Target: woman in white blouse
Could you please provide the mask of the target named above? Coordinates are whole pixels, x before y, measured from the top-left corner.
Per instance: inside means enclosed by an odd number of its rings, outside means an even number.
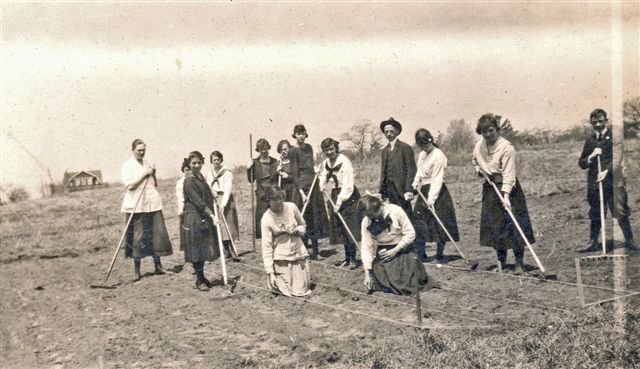
[[[508,249],[512,248],[515,258],[515,274],[524,274],[524,262],[523,264],[525,242],[518,233],[509,215],[504,209],[506,207],[510,208],[530,243],[534,244],[535,241],[525,197],[516,175],[516,151],[512,144],[500,135],[500,128],[498,118],[490,112],[480,117],[475,132],[483,137],[476,145],[473,152],[472,162],[477,174],[481,177],[486,174],[497,186],[501,192],[501,196],[498,196],[490,184],[485,181],[482,192],[482,203],[480,233],[480,245],[495,248],[500,266],[505,269]]]
[[[277,187],[268,187],[265,193],[264,198],[268,205],[268,208],[261,219],[262,249],[263,262],[267,277],[268,286],[275,292],[288,296],[305,296],[311,294],[309,266],[308,260],[309,255],[302,239],[306,231],[306,224],[300,212],[295,204],[290,202],[284,202],[284,191]]]
[[[236,207],[232,191],[233,183],[233,175],[232,171],[223,166],[223,155],[218,151],[213,151],[210,155],[210,160],[211,166],[206,178],[214,197],[223,211],[224,217],[227,223],[231,236],[227,230],[221,222],[221,232],[226,258],[232,257],[234,261],[240,261],[231,244],[231,239],[239,241],[238,219]]]
[[[132,142],[132,157],[123,164],[121,172],[122,181],[126,190],[121,210],[126,216],[127,222],[132,217],[127,233],[125,252],[125,257],[132,257],[134,261],[134,280],[138,281],[141,277],[140,269],[142,257],[152,256],[155,264],[155,274],[165,274],[161,264],[160,256],[172,255],[172,249],[162,213],[162,201],[159,193],[156,188],[155,166],[144,160],[146,145],[142,140],[137,139]]]
[[[360,198],[359,205],[366,216],[361,223],[362,242],[361,254],[364,271],[364,285],[371,291],[380,291],[397,294],[408,295],[415,293],[416,289],[425,290],[434,286],[427,274],[424,266],[416,257],[414,247],[415,231],[408,216],[402,208],[393,204],[383,203],[380,197],[368,194]]]
[[[349,235],[345,226],[335,214],[339,212],[357,242],[361,240],[360,225],[363,218],[357,207],[360,194],[354,183],[354,176],[352,164],[348,158],[339,152],[339,142],[331,138],[325,138],[320,145],[326,159],[321,166],[319,177],[322,190],[326,191],[330,186],[332,187],[330,196],[335,206],[329,215],[332,244],[340,238],[344,245],[345,257],[343,261],[336,263],[336,266],[349,267],[353,269],[357,268],[356,253],[357,247]]]
[[[447,165],[447,157],[434,142],[434,138],[427,129],[419,129],[415,135],[416,145],[422,150],[419,155],[416,174],[412,186],[416,191],[420,191],[426,198],[426,205],[423,199],[419,196],[412,215],[415,228],[420,238],[426,242],[436,242],[437,250],[434,260],[440,263],[446,263],[447,259],[444,255],[445,244],[448,239],[446,232],[439,224],[430,209],[434,209],[437,215],[444,225],[454,241],[459,241],[459,234],[453,202],[444,181],[444,172]],[[424,254],[424,250],[419,250],[420,257]]]

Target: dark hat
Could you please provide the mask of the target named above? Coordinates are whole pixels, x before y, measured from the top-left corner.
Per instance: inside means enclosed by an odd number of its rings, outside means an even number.
[[[392,117],[389,118],[389,119],[380,123],[380,129],[383,133],[384,132],[384,128],[385,126],[390,125],[394,127],[398,132],[399,135],[402,131],[402,125]]]
[[[307,137],[308,137],[305,126],[301,124],[296,124],[293,131],[292,137],[295,138],[295,135],[299,133],[304,133],[306,138]]]

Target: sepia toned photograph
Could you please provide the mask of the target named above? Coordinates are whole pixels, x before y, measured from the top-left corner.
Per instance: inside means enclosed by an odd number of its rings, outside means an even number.
[[[640,51],[640,4],[636,1],[70,1],[1,1],[0,10],[0,368],[316,368],[339,369],[472,368],[640,368]]]

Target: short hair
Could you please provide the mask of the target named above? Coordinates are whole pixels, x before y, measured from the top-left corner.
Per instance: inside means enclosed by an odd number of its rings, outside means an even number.
[[[280,141],[277,146],[277,152],[281,154],[282,148],[285,144],[289,147],[291,147],[291,145],[289,141],[285,139],[284,139]]]
[[[280,187],[273,185],[274,186],[270,186],[266,187],[264,194],[261,196],[262,200],[266,202],[267,203],[274,200],[278,200],[283,201],[285,197],[285,193]]]
[[[223,162],[223,154],[220,152],[216,150],[210,154],[210,162],[213,162],[213,157],[215,156],[219,158],[221,163]]]
[[[304,133],[305,134],[305,138],[308,138],[308,134],[304,125],[300,124],[297,124],[294,128],[293,135],[292,133],[292,138],[296,139],[295,135],[300,133]]]
[[[382,206],[383,202],[380,198],[372,195],[366,194],[359,199],[358,206],[359,211],[365,214],[372,212],[378,212]]]
[[[258,152],[259,152],[264,149],[268,149],[267,150],[271,148],[271,146],[267,140],[263,138],[261,138],[256,142],[256,146],[255,150]]]
[[[603,115],[606,120],[607,118],[607,114],[605,110],[598,108],[594,110],[593,110],[590,115],[590,120],[596,118],[600,115]]]
[[[188,158],[189,164],[195,158],[197,158],[201,160],[204,164],[204,158],[202,154],[198,151],[193,151],[189,153]]]
[[[427,129],[421,128],[417,130],[415,134],[415,138],[416,144],[420,146],[424,146],[430,143],[435,145],[433,136],[432,135]]]
[[[190,168],[190,162],[189,158],[183,158],[183,161],[181,167],[181,172],[185,172],[185,170],[189,170]]]
[[[333,139],[328,137],[329,138],[325,138],[321,143],[321,148],[323,151],[327,149],[332,146],[334,146],[336,150],[336,152],[339,152],[339,142]]]
[[[132,151],[135,150],[136,147],[141,144],[145,144],[143,140],[138,138],[134,140],[131,145],[131,149]]]
[[[491,113],[486,113],[479,118],[476,128],[475,132],[479,135],[482,133],[482,129],[488,125],[491,125],[495,127],[496,131],[499,131],[500,129],[497,116]]]

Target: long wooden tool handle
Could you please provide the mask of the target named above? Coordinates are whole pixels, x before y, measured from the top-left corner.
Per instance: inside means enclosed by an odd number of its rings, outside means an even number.
[[[141,191],[138,196],[136,200],[135,204],[129,217],[127,221],[123,232],[118,243],[117,247],[112,259],[105,279],[103,285],[107,282],[113,269],[117,256],[120,250],[125,237],[126,237],[129,226],[135,213],[135,211],[140,201],[145,189],[150,177],[148,175],[144,181]]]
[[[501,199],[500,201],[503,205],[504,209],[507,211],[520,235],[525,242],[535,261],[539,269],[543,273],[545,273],[545,269],[534,250],[526,236],[520,226],[512,212],[508,207],[504,206],[504,204]],[[494,182],[490,180],[488,176],[485,173],[481,172],[487,182],[492,186],[498,197],[500,200],[502,197],[501,192],[497,187]]]
[[[304,215],[310,201],[313,190],[318,177],[318,174],[316,174],[309,190],[309,193],[307,194],[307,198],[305,202],[301,211],[301,215]]]
[[[225,260],[223,244],[221,232],[218,215],[218,207],[214,205],[214,214],[217,219],[218,217],[218,224],[215,224],[217,234],[218,242],[218,246],[220,254],[220,258],[224,285],[227,285],[227,281],[226,262]]]
[[[255,213],[254,186],[254,172],[255,168],[252,168],[250,174],[250,181],[251,189],[250,193],[251,201],[251,208],[252,230],[252,241],[253,249],[255,252],[256,244],[256,229],[255,225],[256,221],[255,217],[256,217]],[[250,157],[253,161],[252,151],[253,149],[252,140],[252,136],[250,133],[249,138],[250,146]]]
[[[602,252],[604,256],[606,253],[606,222],[605,217],[604,198],[603,181],[599,181],[598,184],[599,193],[600,209],[601,234],[602,240]],[[600,155],[597,155],[598,176],[602,170],[601,165]]]
[[[453,239],[451,235],[437,214],[436,211],[427,205],[427,200],[423,193],[418,189],[418,193],[419,195],[425,203],[437,221],[441,228],[442,228],[449,239],[453,244],[457,251],[463,259],[467,265],[469,262],[457,244]]]
[[[230,229],[226,220],[226,218],[224,214],[224,210],[218,203],[216,198],[214,198],[215,206],[217,206],[219,210],[220,219],[221,219],[226,231],[229,236],[229,239],[234,252],[237,256],[238,254],[236,246],[230,231]]]
[[[325,193],[323,192],[327,198],[331,205],[334,210],[334,212],[341,222],[348,234],[348,235],[353,243],[357,246],[359,252],[361,252],[360,246],[356,240],[346,222],[342,216],[338,211],[335,211],[335,205],[331,198]]]

